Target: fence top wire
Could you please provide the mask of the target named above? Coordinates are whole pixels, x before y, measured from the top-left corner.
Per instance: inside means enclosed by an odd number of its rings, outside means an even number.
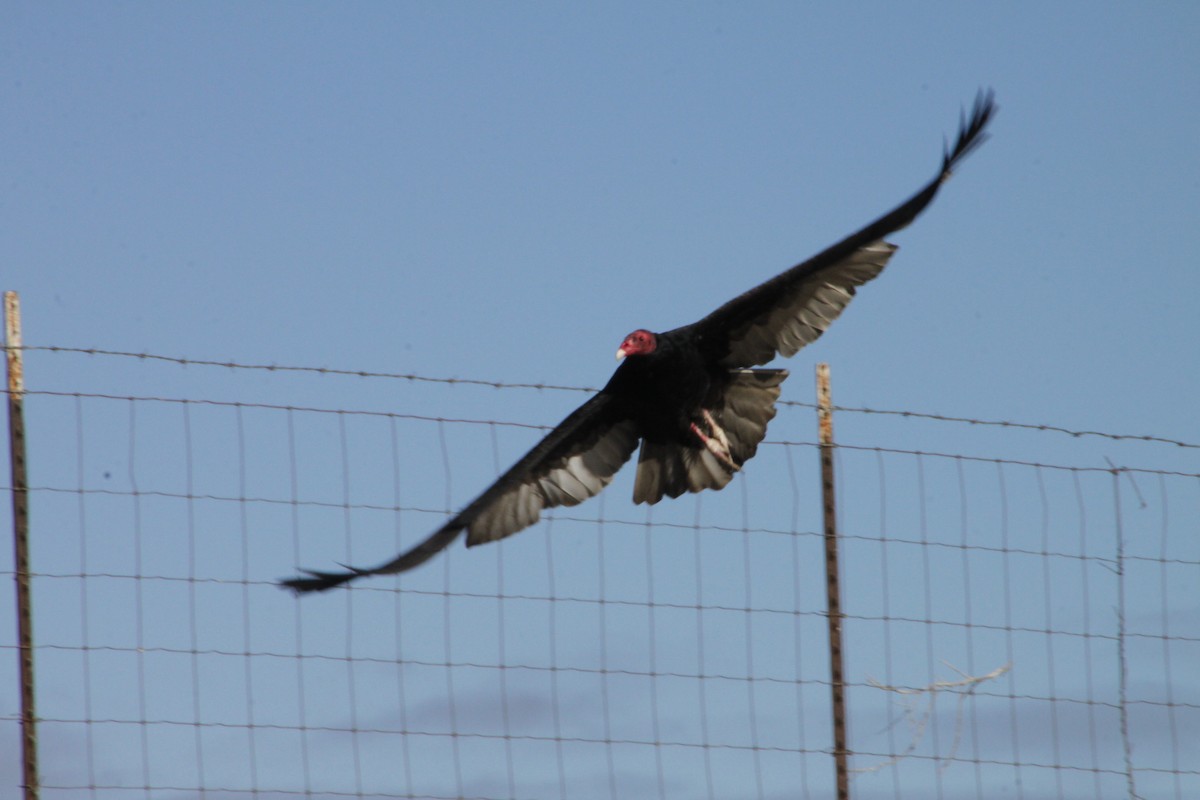
[[[298,365],[254,364],[226,360],[198,359],[151,353],[52,345],[22,345],[22,350],[31,352],[68,353],[163,362],[186,366],[218,367],[233,370],[251,370],[384,379],[455,385],[481,386],[498,389],[526,389],[588,393],[597,391],[596,387],[586,387],[544,383],[498,381],[481,379],[431,376],[408,373]],[[894,416],[905,418],[1056,433],[1078,438],[1095,437],[1117,441],[1135,441],[1171,445],[1183,448],[1200,449],[1200,444],[1167,437],[1145,434],[1122,434],[1090,430],[1077,430],[1047,423],[1033,423],[1005,420],[994,420],[902,410],[849,406],[834,406],[834,410],[842,412]],[[779,401],[782,406],[815,408],[815,404],[799,401]]]
[[[861,407],[834,406],[834,410],[844,412],[894,416],[935,421],[963,423],[980,426],[990,426],[1066,434],[1075,438],[1086,437],[1098,437],[1111,440],[1125,440],[1167,444],[1185,448],[1200,449],[1200,444],[1185,442],[1180,440],[1151,435],[1119,434],[1088,430],[1074,430],[1059,426],[1042,423],[1031,423],[975,419],[966,417],[900,410],[890,410]]]
[[[507,382],[478,379],[426,376],[417,374],[296,365],[254,364],[204,359],[195,359],[147,353],[139,353],[91,348],[56,346],[33,346],[25,345],[21,349],[28,352],[36,351],[56,353],[73,353],[94,356],[105,356],[171,363],[184,366],[218,367],[233,370],[252,370],[274,372],[308,373],[322,375],[388,379],[419,382],[481,386],[499,389],[509,389],[513,388],[581,392],[595,392],[595,388],[536,383]]]

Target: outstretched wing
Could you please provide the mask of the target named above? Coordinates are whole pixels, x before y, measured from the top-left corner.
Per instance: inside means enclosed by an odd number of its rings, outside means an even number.
[[[713,360],[727,367],[743,368],[768,363],[778,354],[788,357],[819,337],[847,305],[858,287],[879,275],[896,249],[882,238],[909,225],[931,202],[959,162],[988,138],[985,129],[996,110],[991,90],[977,95],[970,117],[962,119],[955,147],[945,151],[940,173],[912,197],[893,210],[819,254],[735,298],[690,327]]]
[[[616,397],[601,391],[572,413],[476,499],[425,540],[390,561],[372,568],[347,567],[341,572],[304,571],[305,575],[280,582],[297,593],[327,590],[364,576],[400,573],[416,567],[437,554],[466,531],[468,546],[504,538],[535,523],[544,508],[575,505],[600,492],[629,458],[640,440],[635,422],[625,416]]]

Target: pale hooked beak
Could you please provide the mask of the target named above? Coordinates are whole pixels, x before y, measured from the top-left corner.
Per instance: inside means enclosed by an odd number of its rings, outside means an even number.
[[[619,361],[626,357],[627,353],[623,346],[616,351],[616,359]]]

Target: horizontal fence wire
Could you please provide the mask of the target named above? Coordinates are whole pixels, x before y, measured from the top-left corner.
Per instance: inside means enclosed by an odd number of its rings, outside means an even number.
[[[728,488],[646,508],[630,504],[633,464],[599,497],[580,508],[549,511],[538,525],[502,542],[449,552],[417,571],[314,597],[292,598],[274,583],[299,568],[377,562],[425,536],[542,436],[585,388],[316,367],[261,365],[84,348],[27,346],[35,623],[45,797],[146,798],[166,793],[411,798],[827,797],[834,786],[813,405],[785,400],[759,453]],[[850,744],[853,797],[1191,797],[1200,795],[1200,596],[1200,476],[1189,441],[880,408],[836,407]],[[16,743],[18,717],[0,715],[0,741]],[[2,668],[4,708],[18,695],[14,672]],[[3,627],[0,651],[15,654],[15,633]],[[71,367],[81,358],[103,364],[100,374]]]
[[[394,419],[456,424],[524,428],[534,430],[549,431],[553,425],[523,423],[515,421],[445,417],[385,411],[374,411],[234,401],[52,391],[26,391],[26,396],[37,396],[102,399],[136,402],[274,410],[338,415],[371,416]],[[1004,464],[1070,471],[1112,473],[1126,472],[1185,477],[1200,477],[1200,473],[1130,466],[1090,466],[1068,465],[954,453],[843,444],[837,443],[836,448]],[[873,414],[892,414],[907,418],[919,418],[942,421],[955,421],[1004,427],[1022,427],[1030,430],[1064,432],[1074,436],[1099,435],[1115,440],[1122,440],[1167,443],[1183,447],[1195,447],[1187,443],[1157,437],[1075,432],[1044,425],[1030,425],[1006,422],[988,422],[936,415],[861,409],[848,409]],[[816,441],[789,441],[766,439],[764,443],[816,448]],[[494,389],[498,385],[489,383]]]
[[[157,354],[59,346],[23,346],[23,350],[56,353],[69,353],[159,361],[184,366],[192,365],[273,372],[296,372],[353,377],[386,378],[395,380],[483,386],[501,389],[513,388],[576,392],[595,392],[597,388],[538,383],[507,382],[374,371],[368,370],[289,365],[265,365],[213,360],[195,359]],[[905,410],[883,409],[834,405],[834,411],[883,415],[976,425],[1060,433],[1075,437],[1095,437],[1118,441],[1137,441],[1170,444],[1185,448],[1200,449],[1200,444],[1146,434],[1122,434],[1088,430],[1074,430],[1054,424],[982,419]],[[781,400],[780,405],[815,409],[816,404],[790,400]]]

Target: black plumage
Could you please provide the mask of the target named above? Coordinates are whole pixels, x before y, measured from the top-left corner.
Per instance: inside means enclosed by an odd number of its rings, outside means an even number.
[[[790,356],[820,336],[847,305],[858,287],[880,274],[897,248],[882,238],[908,225],[927,207],[956,165],[986,139],[985,129],[996,110],[991,91],[978,94],[970,116],[963,118],[955,145],[945,151],[940,172],[916,194],[890,212],[817,255],[729,301],[696,323],[657,334],[642,329],[627,336],[617,355],[625,359],[604,388],[578,408],[484,492],[421,543],[390,561],[369,569],[349,567],[337,572],[305,571],[305,575],[281,582],[297,593],[326,590],[364,576],[405,572],[437,554],[465,531],[468,546],[504,538],[535,523],[544,508],[575,505],[601,491],[641,444],[633,497],[636,503],[655,503],[663,497],[724,487],[757,449],[773,416],[786,370],[754,368],[781,356]]]

